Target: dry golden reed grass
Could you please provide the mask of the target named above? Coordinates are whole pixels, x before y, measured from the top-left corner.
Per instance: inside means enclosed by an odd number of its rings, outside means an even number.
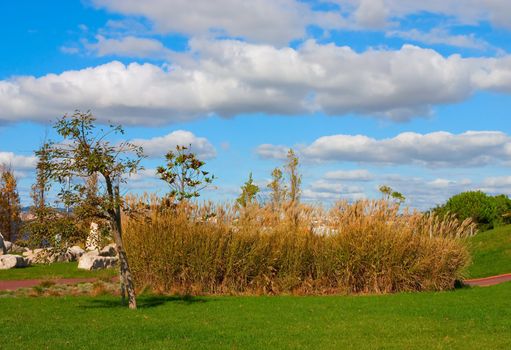
[[[144,214],[125,218],[125,244],[138,288],[149,288],[164,293],[201,294],[297,294],[301,295],[351,293],[387,293],[405,291],[443,290],[453,288],[456,279],[460,279],[470,260],[463,238],[474,234],[474,225],[469,221],[459,222],[453,217],[440,218],[416,212],[400,211],[398,206],[382,201],[339,202],[330,210],[304,205],[279,208],[253,206],[246,208],[208,203],[200,205],[183,204],[163,210],[158,199],[145,197],[128,199],[131,208],[144,209]]]

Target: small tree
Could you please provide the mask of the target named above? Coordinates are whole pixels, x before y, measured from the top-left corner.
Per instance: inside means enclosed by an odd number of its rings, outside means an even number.
[[[184,200],[195,198],[200,196],[200,192],[211,184],[215,178],[202,168],[206,163],[198,159],[196,155],[191,150],[191,145],[187,146],[189,147],[177,145],[175,151],[170,151],[165,155],[166,161],[165,166],[157,166],[157,175],[170,186],[169,196],[180,202]]]
[[[285,167],[286,169],[289,181],[289,186],[288,199],[291,205],[295,205],[299,203],[301,192],[301,187],[302,176],[298,173],[299,160],[295,153],[293,149],[289,149],[287,156],[287,163]]]
[[[243,186],[241,186],[242,193],[240,195],[236,200],[238,204],[239,205],[244,208],[251,204],[255,201],[256,197],[260,190],[259,186],[255,185],[253,181],[252,173],[249,174],[249,179],[245,182]]]
[[[270,201],[273,208],[277,209],[281,207],[283,202],[285,199],[287,191],[285,184],[283,182],[283,173],[281,169],[277,167],[273,170],[271,174],[272,180],[267,186],[270,190]]]
[[[287,215],[295,227],[298,225],[299,215],[298,207],[300,199],[301,191],[301,187],[302,177],[299,173],[299,160],[295,153],[293,149],[289,149],[287,156],[287,162],[285,166],[289,183],[288,199],[287,208]]]
[[[17,182],[13,172],[10,168],[0,165],[0,231],[4,236],[6,240],[12,240],[17,238],[18,236],[21,224],[21,208],[20,201],[17,189]]]
[[[119,187],[121,183],[125,182],[127,176],[136,172],[141,169],[142,149],[128,142],[123,142],[116,144],[112,144],[106,139],[113,134],[124,134],[123,127],[110,125],[107,130],[98,129],[95,124],[95,119],[90,112],[84,113],[77,111],[71,116],[65,116],[56,122],[54,128],[63,139],[61,143],[49,142],[44,146],[47,163],[46,175],[51,179],[62,182],[69,178],[86,179],[98,174],[104,179],[105,191],[98,199],[97,207],[109,218],[114,240],[116,244],[119,257],[121,280],[121,292],[123,300],[127,291],[129,307],[136,308],[136,298],[134,286],[122,237],[121,212],[122,200]],[[82,197],[80,194],[86,193],[86,184],[74,184],[66,193],[60,193],[69,206],[80,202]],[[40,152],[36,152],[39,157],[44,156]]]
[[[382,194],[383,199],[388,202],[392,199],[396,204],[401,205],[406,199],[406,197],[401,193],[393,190],[390,186],[384,185],[383,185],[379,187],[379,190]]]

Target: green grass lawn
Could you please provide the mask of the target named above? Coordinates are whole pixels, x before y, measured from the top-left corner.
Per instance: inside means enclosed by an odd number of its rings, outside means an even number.
[[[494,349],[507,349],[511,343],[511,283],[491,287],[463,289],[450,292],[406,294],[378,296],[294,297],[212,297],[181,299],[173,297],[140,297],[138,311],[121,307],[116,297],[0,298],[0,321],[2,332],[0,347],[4,350],[13,349],[250,349]]]
[[[511,273],[511,225],[488,231],[482,232],[470,239],[469,244],[473,262],[468,271],[470,278],[484,277],[507,273]]]
[[[71,262],[69,263],[39,264],[38,264],[24,268],[20,268],[7,270],[0,270],[0,280],[15,280],[38,279],[69,278],[91,278],[112,277],[116,275],[118,270],[114,269],[92,271],[82,270],[77,270],[78,262]]]

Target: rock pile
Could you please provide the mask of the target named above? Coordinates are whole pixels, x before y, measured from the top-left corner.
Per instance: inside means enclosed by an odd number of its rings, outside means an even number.
[[[116,245],[114,244],[109,244],[100,251],[96,250],[92,250],[85,253],[79,258],[78,268],[86,270],[93,270],[109,268],[117,266],[118,261]]]
[[[78,261],[78,269],[93,270],[115,267],[118,263],[118,259],[116,245],[113,243],[106,246],[102,250],[97,249],[86,251],[78,246],[73,246],[63,251],[59,251],[52,248],[39,248],[31,250],[30,249],[18,246],[8,241],[5,241],[0,232],[0,269],[8,269],[12,268],[25,267],[31,264],[44,263],[65,262]]]

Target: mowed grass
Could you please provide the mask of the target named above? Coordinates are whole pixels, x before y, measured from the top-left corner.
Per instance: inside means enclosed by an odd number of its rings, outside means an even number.
[[[474,278],[496,275],[507,273],[511,273],[511,225],[500,227],[493,230],[482,232],[470,239],[469,244],[472,257],[472,263],[468,271],[469,277]]]
[[[511,282],[491,287],[463,289],[449,292],[404,294],[376,296],[294,297],[290,296],[270,297],[219,297],[185,298],[140,296],[138,310],[130,310],[121,306],[116,297],[0,298],[0,323],[2,327],[2,349],[254,349],[435,349],[509,349],[511,339]]]
[[[24,268],[19,268],[7,270],[0,270],[0,281],[4,280],[8,280],[47,279],[72,278],[104,278],[116,276],[119,270],[113,269],[90,271],[77,269],[78,263],[76,262],[60,262],[62,263],[44,264],[38,264]]]

